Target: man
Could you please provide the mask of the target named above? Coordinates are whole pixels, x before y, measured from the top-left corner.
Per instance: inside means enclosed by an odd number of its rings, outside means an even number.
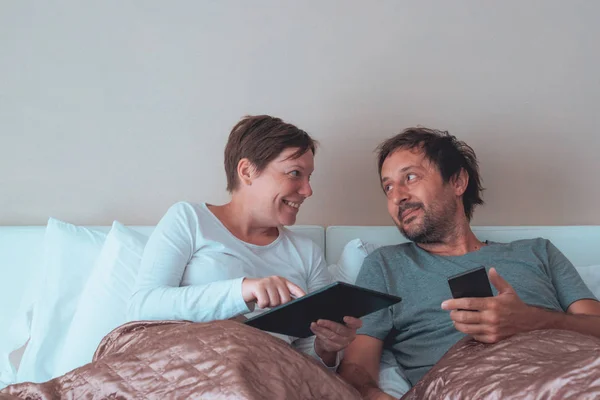
[[[522,240],[506,244],[479,241],[469,227],[475,206],[483,204],[481,184],[476,156],[471,148],[448,133],[422,128],[410,128],[382,143],[378,149],[378,164],[382,187],[387,199],[388,211],[398,228],[412,242],[378,249],[366,258],[357,279],[357,285],[403,297],[402,303],[363,318],[363,325],[354,341],[347,349],[339,370],[341,375],[368,399],[391,398],[377,387],[377,380],[382,349],[389,348],[413,385],[440,359],[449,348],[467,334],[484,343],[494,343],[518,333],[539,329],[565,329],[600,337],[600,304],[585,285],[573,266],[553,244],[543,239]],[[489,278],[494,288],[495,297],[452,299],[447,281],[448,277],[483,265],[487,267]]]

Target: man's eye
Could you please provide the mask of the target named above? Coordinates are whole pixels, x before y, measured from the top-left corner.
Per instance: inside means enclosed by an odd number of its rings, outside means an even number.
[[[391,185],[385,185],[384,188],[384,190],[387,194],[391,189],[392,188]]]
[[[416,175],[414,174],[408,174],[407,177],[407,181],[411,181],[415,179],[416,179]]]
[[[294,177],[299,177],[300,175],[300,171],[296,170],[292,171],[289,174]]]

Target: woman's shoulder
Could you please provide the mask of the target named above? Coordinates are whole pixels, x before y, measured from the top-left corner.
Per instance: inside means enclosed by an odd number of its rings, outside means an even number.
[[[208,210],[205,204],[201,203],[194,203],[186,201],[180,201],[171,205],[162,217],[157,226],[159,228],[170,230],[174,229],[181,230],[181,229],[195,231],[203,224],[203,220],[209,219]]]
[[[195,203],[187,201],[178,201],[170,206],[165,214],[165,217],[184,218],[191,218],[189,217],[197,218],[203,215],[206,211],[206,205],[203,203]]]

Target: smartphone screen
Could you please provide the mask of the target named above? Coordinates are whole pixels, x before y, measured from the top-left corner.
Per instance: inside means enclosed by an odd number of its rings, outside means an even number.
[[[451,291],[454,298],[461,298],[468,297],[466,298],[483,297],[492,297],[493,295],[486,270],[483,266],[449,277],[448,282]]]

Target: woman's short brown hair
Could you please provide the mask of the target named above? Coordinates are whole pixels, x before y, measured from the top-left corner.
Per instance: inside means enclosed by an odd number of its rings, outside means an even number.
[[[267,115],[259,115],[257,116],[247,116],[241,119],[232,129],[224,152],[224,162],[227,181],[227,189],[230,193],[238,188],[239,182],[237,175],[237,167],[240,160],[246,158],[252,163],[259,173],[263,171],[269,163],[279,156],[286,148],[299,148],[290,158],[298,158],[309,150],[315,155],[317,142],[304,131],[291,124],[285,122],[278,118]]]

